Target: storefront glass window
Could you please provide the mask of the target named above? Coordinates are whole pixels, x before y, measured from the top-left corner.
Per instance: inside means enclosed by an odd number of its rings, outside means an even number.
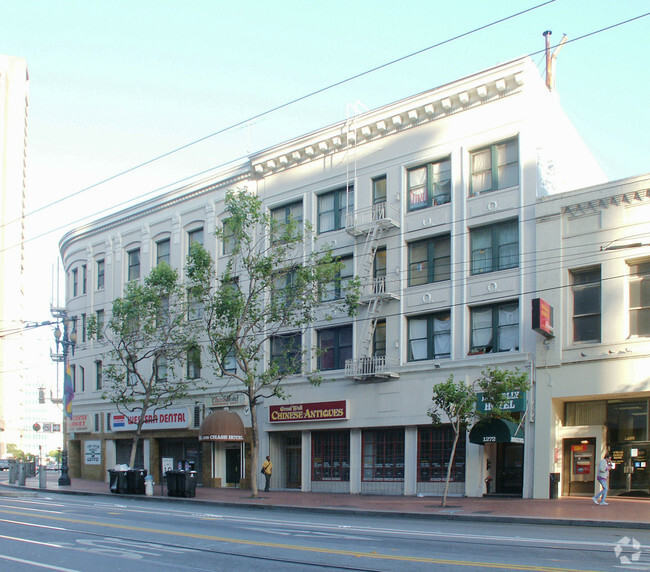
[[[607,422],[609,433],[609,439],[611,443],[624,443],[632,441],[644,441],[648,440],[648,401],[623,401],[619,402],[613,401],[608,402]]]
[[[362,452],[363,470],[363,481],[404,481],[404,429],[398,429],[369,430],[363,432]]]
[[[312,481],[350,481],[350,440],[349,431],[321,431],[312,433]]]
[[[447,471],[454,437],[454,432],[450,425],[444,425],[440,427],[422,427],[418,429],[418,482],[437,482],[446,480]],[[464,430],[459,437],[456,450],[450,478],[450,482],[465,482],[465,476],[466,437]]]

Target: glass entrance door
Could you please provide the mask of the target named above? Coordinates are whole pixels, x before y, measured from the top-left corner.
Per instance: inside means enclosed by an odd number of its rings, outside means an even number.
[[[241,451],[238,447],[237,449],[226,449],[226,484],[232,486],[239,486],[241,475]]]
[[[285,466],[286,484],[287,488],[301,488],[301,438],[299,434],[298,436],[287,436],[285,442]]]
[[[523,492],[523,444],[513,443],[497,443],[497,460],[495,489],[497,494],[522,496]]]

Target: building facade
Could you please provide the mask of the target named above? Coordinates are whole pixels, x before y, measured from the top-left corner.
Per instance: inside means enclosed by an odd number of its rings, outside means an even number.
[[[221,266],[229,255],[213,232],[224,223],[224,196],[227,189],[244,188],[257,195],[273,218],[311,221],[320,242],[331,246],[343,263],[340,280],[326,291],[330,300],[341,294],[339,285],[358,275],[363,290],[357,316],[318,320],[295,341],[305,348],[318,345],[324,353],[305,369],[319,370],[326,381],[316,389],[300,374],[286,381],[287,400],[267,399],[259,409],[260,459],[270,454],[274,464],[273,486],[313,491],[396,494],[440,494],[443,490],[452,436],[449,426],[433,427],[428,416],[433,386],[451,376],[473,382],[487,366],[528,372],[534,389],[512,402],[520,422],[498,434],[463,435],[452,472],[451,494],[479,496],[487,492],[548,497],[551,437],[539,437],[536,418],[539,335],[531,329],[532,301],[538,297],[539,232],[536,220],[544,198],[604,181],[604,176],[529,59],[523,57],[256,153],[233,169],[67,233],[61,241],[61,253],[68,279],[67,311],[76,323],[78,343],[73,361],[76,385],[71,450],[71,475],[106,479],[106,469],[125,460],[131,420],[123,418],[102,398],[102,350],[84,334],[89,315],[104,319],[128,280],[139,280],[161,259],[182,270],[190,243],[199,239]],[[159,478],[163,468],[193,459],[205,486],[246,486],[255,475],[247,474],[250,436],[247,404],[226,393],[212,373],[188,367],[186,375],[207,376],[209,389],[176,406],[176,416],[145,425],[141,464]],[[269,359],[283,348],[269,346]]]
[[[577,190],[539,200],[537,212],[537,292],[553,308],[554,330],[552,337],[539,336],[536,349],[535,450],[542,452],[535,460],[538,472],[543,475],[544,470],[561,475],[560,490],[562,495],[594,494],[596,465],[606,451],[610,451],[615,467],[610,474],[611,494],[650,495],[650,474],[647,466],[650,441],[648,426],[650,383],[647,366],[650,362],[649,288],[650,280],[650,177],[646,175]],[[543,478],[535,485],[534,496],[543,497],[546,490]]]

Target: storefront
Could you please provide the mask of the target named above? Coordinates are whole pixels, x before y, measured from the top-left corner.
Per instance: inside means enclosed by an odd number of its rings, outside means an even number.
[[[238,414],[227,409],[216,409],[206,416],[199,430],[199,441],[208,447],[207,454],[209,462],[204,475],[205,485],[212,487],[240,487],[245,479],[246,469],[245,431],[243,422]]]

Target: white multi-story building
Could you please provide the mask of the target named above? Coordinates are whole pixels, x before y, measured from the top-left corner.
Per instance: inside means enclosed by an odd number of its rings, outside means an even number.
[[[0,394],[0,457],[5,456],[7,443],[12,443],[21,448],[31,448],[28,442],[34,430],[29,426],[30,416],[26,415],[29,404],[29,381],[25,373],[25,351],[22,333],[24,300],[24,272],[25,159],[26,155],[28,104],[28,77],[26,61],[21,58],[0,55],[0,278]]]
[[[252,154],[245,163],[202,182],[161,196],[66,234],[61,241],[61,253],[68,279],[66,310],[77,322],[78,342],[73,361],[76,389],[70,448],[72,475],[104,479],[109,467],[126,459],[131,434],[108,402],[100,400],[103,361],[99,346],[86,340],[84,325],[90,315],[106,316],[128,280],[140,278],[162,259],[181,269],[191,241],[200,239],[221,265],[228,255],[213,233],[224,221],[225,190],[244,187],[258,195],[273,217],[311,220],[320,241],[330,244],[344,263],[340,281],[358,275],[364,288],[358,315],[314,323],[301,341],[305,348],[316,343],[326,351],[308,369],[318,368],[327,381],[315,389],[299,374],[287,380],[288,400],[266,400],[260,410],[261,458],[270,455],[274,463],[273,487],[318,491],[401,494],[440,494],[450,449],[451,428],[432,426],[428,415],[433,385],[452,376],[474,381],[487,366],[527,371],[534,388],[516,404],[520,424],[497,426],[462,438],[452,476],[452,493],[478,497],[487,491],[528,496],[548,496],[554,438],[550,415],[540,436],[537,416],[540,337],[530,326],[532,300],[538,296],[537,270],[542,261],[536,217],[544,198],[606,179],[528,58],[524,57]],[[158,478],[163,468],[184,458],[196,462],[205,486],[245,485],[252,478],[247,461],[247,404],[221,393],[218,379],[203,371],[211,383],[210,389],[177,406],[175,421],[159,420],[146,426],[140,462]],[[240,435],[240,440],[218,440],[220,434]]]

